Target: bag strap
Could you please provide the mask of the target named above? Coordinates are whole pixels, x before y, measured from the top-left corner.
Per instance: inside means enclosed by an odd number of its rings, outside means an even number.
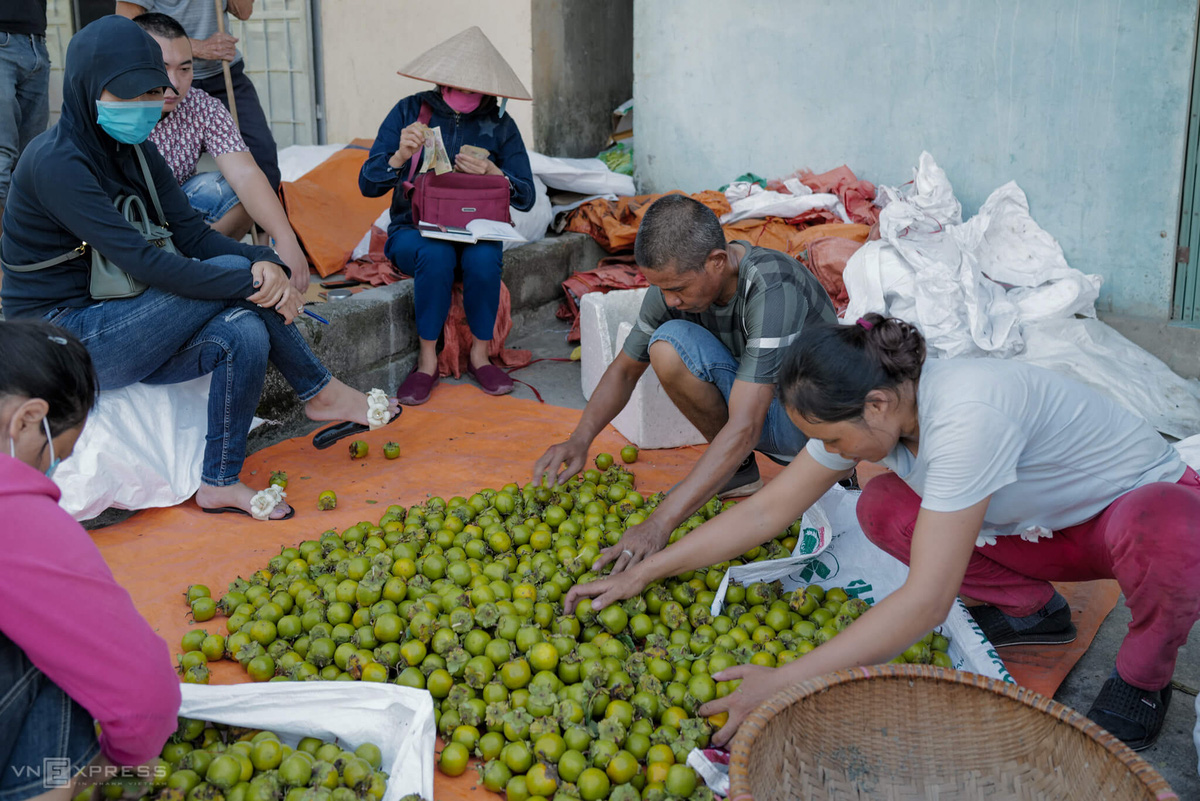
[[[132,145],[135,152],[154,207],[159,219],[159,224],[165,228],[169,227],[158,196],[154,180],[150,172],[146,158],[139,143]]]
[[[88,246],[85,242],[78,246],[78,247],[59,256],[29,265],[14,265],[4,262],[0,262],[0,266],[13,272],[32,272],[52,267],[80,257],[85,255]]]
[[[423,148],[414,153],[410,161],[410,168],[408,178],[404,185],[407,190],[411,190],[418,163],[418,157],[422,154]],[[426,126],[431,119],[432,113],[432,108],[423,100],[417,121]]]
[[[88,247],[87,243],[83,242],[77,247],[59,256],[29,265],[16,265],[0,262],[0,266],[13,272],[32,272],[52,267],[80,257],[86,254]],[[164,228],[168,227],[148,164],[140,145],[134,143],[133,148],[135,152],[154,207],[159,217],[160,223]],[[125,206],[119,209],[128,222],[127,210],[130,201],[136,200],[138,204],[144,206],[139,198],[130,195],[126,200]],[[148,220],[144,220],[144,227],[148,227]]]

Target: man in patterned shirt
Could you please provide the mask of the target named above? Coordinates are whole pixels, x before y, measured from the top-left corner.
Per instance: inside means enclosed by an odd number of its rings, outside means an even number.
[[[627,530],[620,543],[602,552],[596,568],[613,561],[616,573],[663,548],[675,527],[713,496],[747,495],[762,486],[753,450],[758,450],[779,463],[789,462],[807,442],[775,396],[775,383],[785,349],[801,335],[807,323],[837,322],[833,304],[815,277],[790,256],[741,241],[727,243],[718,219],[706,206],[684,195],[668,195],[651,205],[641,223],[635,245],[635,259],[650,284],[636,325],[598,384],[576,430],[567,441],[551,447],[534,466],[535,483],[545,475],[563,482],[583,467],[592,439],[625,407],[640,376],[652,365],[670,399],[711,443],[693,469],[645,522]]]
[[[163,51],[164,64],[177,93],[167,92],[161,119],[149,137],[159,150],[194,208],[204,214],[206,222],[214,229],[236,240],[242,239],[256,221],[274,241],[274,248],[290,269],[292,284],[303,293],[309,282],[309,266],[280,202],[263,172],[255,162],[226,108],[217,100],[192,84],[193,55],[190,41],[179,23],[165,14],[150,12],[138,16],[133,20],[155,39]],[[219,172],[195,173],[202,150],[210,153],[216,161]]]

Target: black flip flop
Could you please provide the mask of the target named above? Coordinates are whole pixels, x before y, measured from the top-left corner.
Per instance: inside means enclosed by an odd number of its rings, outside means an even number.
[[[249,512],[237,507],[226,507],[208,508],[200,507],[203,512],[209,514],[237,514],[254,517]],[[291,519],[295,514],[295,507],[291,506],[287,514],[280,518],[269,518],[267,522],[276,522]]]
[[[332,425],[318,432],[312,439],[313,446],[318,449],[326,449],[342,439],[371,430],[369,426],[349,421]],[[403,406],[401,406],[385,425],[389,425],[393,422],[402,414]]]
[[[1030,630],[1020,632],[1016,632],[999,609],[990,605],[971,606],[967,610],[992,645],[996,648],[1023,645],[1061,645],[1073,642],[1077,636],[1076,625],[1070,621],[1071,612],[1069,606],[1065,606],[1057,612],[1051,615]]]

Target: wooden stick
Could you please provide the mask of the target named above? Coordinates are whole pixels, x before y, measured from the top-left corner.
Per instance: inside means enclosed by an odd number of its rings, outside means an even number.
[[[227,104],[236,128],[240,129],[236,101],[234,94],[230,63],[229,61],[222,60],[222,65],[227,95]],[[222,34],[226,33],[224,18],[225,12],[223,0],[214,0],[217,13],[218,32]]]
[[[235,126],[240,131],[240,126],[235,95],[234,94],[230,62],[222,60],[222,66],[227,95],[228,107]],[[218,31],[222,34],[226,33],[224,21],[225,10],[223,6],[223,0],[214,0],[217,13]],[[256,222],[252,220],[250,234],[253,242],[258,245],[259,229]]]

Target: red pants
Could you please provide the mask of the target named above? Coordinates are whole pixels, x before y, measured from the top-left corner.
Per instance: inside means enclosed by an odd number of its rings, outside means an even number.
[[[1049,581],[1084,581],[1116,578],[1133,616],[1115,661],[1120,675],[1130,684],[1153,692],[1169,684],[1178,654],[1200,614],[1200,477],[1190,468],[1177,484],[1153,483],[1123,494],[1095,518],[1033,543],[1016,536],[1000,536],[996,544],[975,548],[961,586],[961,594],[995,606],[1007,614],[1023,617],[1034,613],[1050,600],[1054,591]],[[884,551],[908,564],[912,536],[921,500],[897,475],[890,473],[871,479],[857,504],[857,516],[867,537]]]

